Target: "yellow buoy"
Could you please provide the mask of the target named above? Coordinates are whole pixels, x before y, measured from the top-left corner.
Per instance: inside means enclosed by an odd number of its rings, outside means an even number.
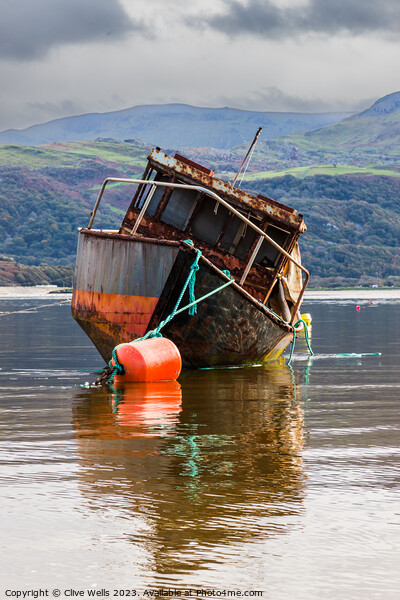
[[[312,318],[310,313],[303,313],[305,314],[301,314],[301,319],[306,323],[307,327],[310,327],[312,322]]]

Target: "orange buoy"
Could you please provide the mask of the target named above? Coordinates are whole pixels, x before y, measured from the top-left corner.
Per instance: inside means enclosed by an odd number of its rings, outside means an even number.
[[[121,344],[116,347],[116,354],[119,362],[124,368],[124,375],[116,374],[114,378],[114,383],[133,382],[168,381],[177,379],[181,371],[182,363],[180,352],[174,343],[169,339],[162,337],[156,337],[144,340]]]

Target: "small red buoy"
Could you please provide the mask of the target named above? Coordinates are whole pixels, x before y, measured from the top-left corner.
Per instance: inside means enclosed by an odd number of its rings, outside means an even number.
[[[167,381],[176,380],[181,372],[182,364],[181,356],[179,351],[175,344],[169,339],[162,337],[157,337],[144,340],[121,344],[116,347],[116,354],[119,362],[124,368],[124,375],[115,374],[114,383],[134,382]]]
[[[360,311],[361,307],[360,305],[357,305],[356,308],[357,311]]]
[[[371,305],[375,304],[371,301],[370,304]]]

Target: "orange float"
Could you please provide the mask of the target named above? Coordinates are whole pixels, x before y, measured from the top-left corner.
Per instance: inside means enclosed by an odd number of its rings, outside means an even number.
[[[181,356],[179,351],[175,344],[169,339],[162,337],[156,337],[144,340],[121,344],[116,347],[116,354],[118,361],[124,368],[124,373],[115,375],[114,380],[115,384],[127,382],[144,382],[167,381],[176,380],[181,372],[182,364]],[[113,359],[111,364],[115,364]]]

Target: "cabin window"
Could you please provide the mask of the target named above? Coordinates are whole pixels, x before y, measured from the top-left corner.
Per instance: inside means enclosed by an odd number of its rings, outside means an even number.
[[[242,259],[246,258],[249,250],[258,234],[249,226],[234,215],[227,224],[222,238],[220,242],[220,247],[226,251]],[[255,221],[254,217],[250,215],[250,220],[259,226],[260,221]]]
[[[161,221],[184,231],[195,207],[197,199],[199,195],[197,191],[175,188],[172,193],[161,216]],[[169,193],[169,188],[161,186],[157,186],[154,192],[146,213],[152,216],[156,214],[157,208],[165,193]],[[149,183],[148,188],[138,204],[138,208],[141,209],[151,189],[151,183]],[[170,177],[157,175],[155,181],[171,182]]]
[[[251,246],[258,235],[252,228],[241,222],[237,233],[236,238],[233,243],[233,246],[230,251],[236,256],[244,260]]]
[[[178,229],[185,231],[196,207],[197,202],[202,202],[190,226],[190,232],[196,238],[212,245],[217,243],[222,250],[245,261],[251,248],[259,234],[219,203],[216,212],[215,211],[217,205],[215,200],[209,197],[204,197],[201,201],[199,191],[175,188],[172,192],[161,216],[161,221]],[[276,268],[282,254],[265,239],[255,259],[255,263],[268,268]],[[265,232],[284,249],[288,246],[292,233],[269,224]],[[154,217],[158,206],[168,188],[157,186],[146,212]],[[138,208],[141,208],[151,189],[151,182],[150,180],[146,190],[139,202]],[[170,177],[157,173],[155,180],[167,182],[171,181]],[[250,214],[249,219],[259,226],[261,221]]]
[[[219,203],[217,212],[215,215],[216,200],[209,198],[205,198],[199,211],[196,215],[191,225],[191,232],[193,236],[207,243],[214,245],[217,241],[227,218],[228,211]]]
[[[281,256],[282,256],[281,252],[269,243],[265,239],[256,257],[255,262],[265,267],[276,267]],[[270,237],[284,249],[287,245],[290,234],[289,232],[271,225],[269,225],[266,230],[266,234]]]
[[[197,191],[193,191],[189,190],[176,188],[173,192],[163,213],[161,220],[167,224],[171,225],[185,231],[188,222],[196,205],[196,201],[199,195]]]
[[[152,198],[148,207],[147,208],[146,213],[152,216],[154,216],[158,205],[164,193],[166,188],[162,186],[157,186],[153,194]],[[151,181],[150,181],[145,192],[139,202],[138,208],[141,209],[147,197],[151,190]],[[158,176],[154,179],[157,181],[163,181],[168,182],[170,178],[166,177],[162,177]]]

